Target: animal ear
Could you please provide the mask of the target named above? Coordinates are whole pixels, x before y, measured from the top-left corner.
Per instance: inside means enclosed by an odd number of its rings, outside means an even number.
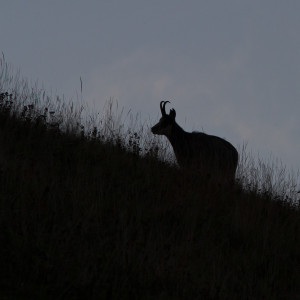
[[[174,120],[176,116],[176,111],[173,109],[171,109],[170,111],[170,115]]]

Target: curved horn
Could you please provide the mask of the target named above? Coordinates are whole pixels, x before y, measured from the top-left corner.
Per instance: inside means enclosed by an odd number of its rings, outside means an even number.
[[[160,107],[162,115],[165,116],[166,114],[165,110],[165,106],[167,103],[171,103],[168,101],[161,101],[160,103]]]

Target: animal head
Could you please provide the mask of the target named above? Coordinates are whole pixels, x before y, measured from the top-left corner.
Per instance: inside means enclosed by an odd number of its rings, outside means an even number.
[[[166,113],[165,108],[166,104],[171,102],[167,101],[161,101],[160,103],[160,107],[162,115],[162,116],[157,124],[152,127],[151,130],[153,134],[161,135],[165,135],[167,136],[171,134],[171,131],[172,127],[175,123],[176,111],[173,109],[171,109],[169,114]]]

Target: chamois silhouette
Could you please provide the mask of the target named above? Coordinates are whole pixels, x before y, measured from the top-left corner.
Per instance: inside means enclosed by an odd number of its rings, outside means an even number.
[[[220,183],[235,183],[235,175],[238,162],[238,153],[234,146],[227,141],[219,137],[197,132],[186,132],[175,122],[176,112],[173,108],[168,115],[164,108],[169,101],[160,101],[160,108],[162,116],[158,123],[151,128],[152,134],[163,135],[167,137],[173,148],[175,156],[180,168],[193,170],[204,179],[208,179]]]

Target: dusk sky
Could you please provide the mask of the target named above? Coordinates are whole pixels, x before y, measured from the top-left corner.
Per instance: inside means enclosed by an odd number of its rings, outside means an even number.
[[[105,102],[112,97],[118,100],[120,106],[135,113],[140,113],[142,118],[151,118],[155,124],[159,117],[159,101],[168,99],[177,112],[177,122],[187,131],[196,130],[225,138],[235,146],[248,142],[248,149],[267,157],[271,154],[289,167],[300,168],[300,32],[300,0],[214,0],[208,1],[150,0],[112,0],[84,1],[2,0],[0,12],[0,50],[4,53],[6,60],[33,82],[37,80],[48,90],[65,97],[75,99],[80,89],[80,76],[83,80],[83,98],[100,110]]]

